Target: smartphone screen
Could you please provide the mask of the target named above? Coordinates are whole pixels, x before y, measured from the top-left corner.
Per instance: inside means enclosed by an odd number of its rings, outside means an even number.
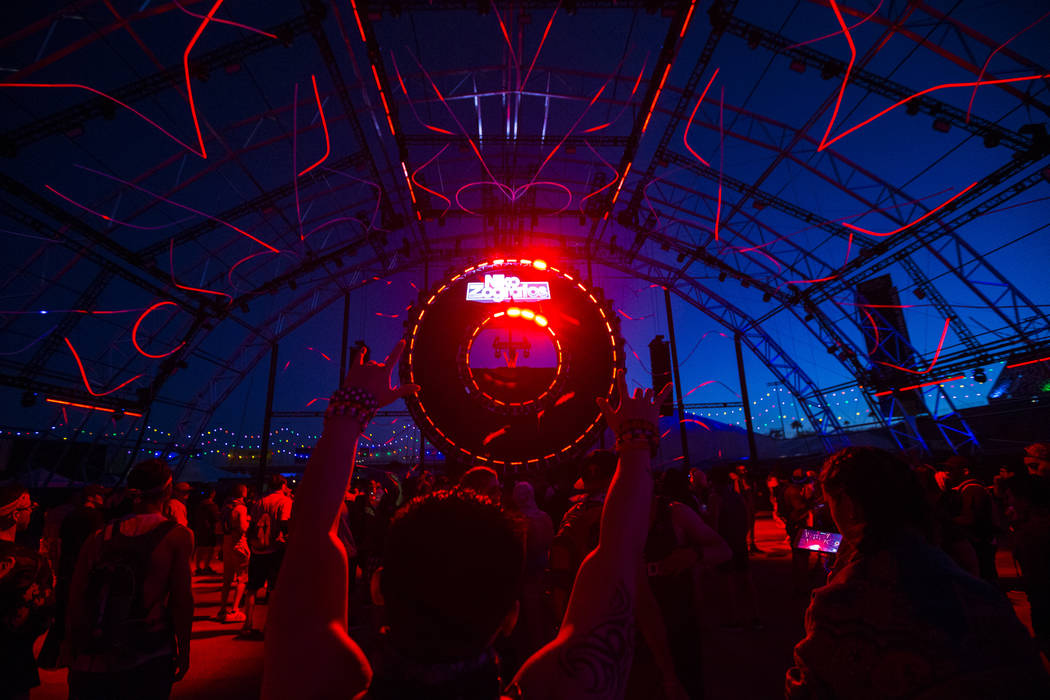
[[[809,529],[802,529],[799,535],[795,547],[799,549],[828,553],[837,553],[842,539],[842,535],[837,533],[832,533]]]

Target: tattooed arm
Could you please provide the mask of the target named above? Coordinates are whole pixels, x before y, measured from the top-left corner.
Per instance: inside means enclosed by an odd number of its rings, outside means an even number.
[[[513,683],[510,692],[524,698],[617,698],[622,697],[632,658],[634,634],[634,614],[637,573],[647,535],[652,489],[649,450],[645,446],[620,449],[618,464],[603,509],[598,547],[585,558],[577,574],[559,635],[527,661]],[[622,372],[619,378],[620,405],[614,412],[603,399],[599,403],[613,432],[623,421],[641,419],[656,424],[660,405],[671,385],[654,397],[652,390],[637,390],[631,398]]]

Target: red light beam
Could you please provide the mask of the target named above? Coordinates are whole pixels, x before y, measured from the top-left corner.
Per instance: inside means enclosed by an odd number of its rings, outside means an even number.
[[[688,141],[688,133],[696,113],[703,101],[707,93],[719,71],[717,67],[709,80],[695,106],[687,122],[683,136],[683,142],[685,146],[690,153],[706,166],[710,167],[709,163],[692,149]]]
[[[171,301],[161,301],[149,307],[141,314],[133,325],[131,337],[135,349],[142,355],[151,359],[160,359],[172,355],[185,345],[184,341],[168,352],[159,355],[149,353],[143,350],[137,339],[137,335],[140,325],[147,316],[155,310],[161,307],[170,305],[178,308],[178,304]]]
[[[324,111],[319,95],[316,76],[312,75],[311,77],[319,114],[325,137],[325,142],[326,146],[324,155],[316,162],[298,174],[301,177],[311,170],[315,168],[325,161],[330,154],[330,138]]]
[[[115,387],[105,392],[97,392],[93,390],[88,379],[81,359],[74,346],[67,337],[62,337],[72,353],[77,365],[84,384],[86,389],[92,396],[101,397],[111,394],[139,379],[143,375],[139,374],[119,384]]]

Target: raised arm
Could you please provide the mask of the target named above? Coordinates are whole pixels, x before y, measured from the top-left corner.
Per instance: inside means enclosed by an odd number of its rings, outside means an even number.
[[[652,478],[650,468],[650,439],[656,439],[659,408],[671,385],[655,396],[651,390],[636,390],[633,397],[629,395],[623,373],[618,376],[620,404],[614,411],[604,399],[597,400],[610,427],[617,436],[618,465],[604,505],[598,547],[581,563],[558,637],[526,662],[511,688],[527,697],[616,698],[622,696],[632,658],[638,572],[647,535],[652,494]]]
[[[390,378],[405,345],[400,340],[383,364],[373,362],[363,363],[361,354],[352,364],[342,387],[362,391],[330,403],[320,441],[316,444],[296,495],[288,542],[266,626],[262,698],[351,698],[368,686],[372,672],[360,648],[349,638],[347,629],[348,577],[347,555],[337,534],[338,516],[354,466],[358,439],[375,409],[418,390],[416,385],[390,386]]]

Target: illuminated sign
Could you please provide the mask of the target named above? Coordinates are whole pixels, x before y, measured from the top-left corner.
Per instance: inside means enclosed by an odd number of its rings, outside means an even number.
[[[484,282],[471,282],[467,284],[466,300],[487,303],[501,303],[507,301],[527,302],[532,301],[549,300],[551,296],[548,282],[522,282],[517,276],[508,276],[501,274],[486,274]]]

